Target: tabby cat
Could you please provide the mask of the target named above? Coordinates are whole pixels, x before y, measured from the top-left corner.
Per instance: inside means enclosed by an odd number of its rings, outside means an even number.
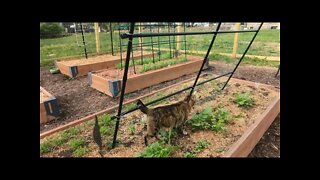
[[[161,106],[151,109],[147,107],[143,104],[141,100],[138,100],[137,105],[141,107],[140,108],[141,112],[147,115],[147,133],[144,137],[145,145],[148,146],[148,137],[156,137],[158,140],[157,133],[159,132],[160,128],[166,128],[170,130],[169,133],[169,144],[170,142],[171,131],[174,127],[178,127],[182,125],[187,119],[192,107],[194,106],[195,102],[194,93],[193,95],[189,95],[184,99],[183,100],[176,103],[164,106]]]

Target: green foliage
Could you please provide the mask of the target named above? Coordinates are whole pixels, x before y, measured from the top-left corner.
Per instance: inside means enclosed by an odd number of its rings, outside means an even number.
[[[87,153],[88,151],[87,147],[81,147],[77,148],[77,149],[73,151],[73,156],[78,157],[80,157]]]
[[[63,27],[58,24],[60,23],[40,23],[40,38],[52,38],[61,37],[64,31]]]
[[[200,129],[202,130],[207,129],[211,129],[215,131],[219,131],[224,130],[224,124],[228,122],[230,119],[230,112],[226,109],[222,108],[218,108],[213,112],[211,107],[210,106],[208,107],[198,114],[194,115],[191,119],[187,121],[187,124],[191,125],[193,129]]]
[[[72,127],[74,128],[70,128],[63,132],[61,136],[63,139],[70,139],[76,136],[80,133],[80,129],[76,127]]]
[[[128,130],[132,136],[133,135],[134,135],[136,131],[136,128],[134,123],[130,123],[128,126]]]
[[[235,97],[234,101],[238,106],[243,107],[250,107],[254,105],[254,99],[250,97],[250,92],[241,93],[239,92],[234,94],[234,99]]]
[[[192,158],[196,157],[196,154],[193,152],[186,152],[185,154],[184,152],[184,157],[187,158]]]
[[[141,73],[149,71],[154,70],[173,65],[184,62],[185,62],[188,60],[184,57],[182,57],[180,58],[162,61],[152,64],[151,63],[149,64],[143,64],[142,68],[140,69],[140,73]]]
[[[201,140],[197,142],[194,148],[191,152],[188,152],[184,153],[184,157],[189,158],[197,157],[196,156],[196,154],[202,151],[208,147],[209,145],[209,143],[205,140]]]
[[[199,141],[198,141],[195,147],[195,148],[194,152],[197,153],[201,152],[202,151],[208,147],[209,143],[205,140],[201,140]]]
[[[223,147],[219,148],[218,147],[215,151],[218,153],[224,152],[225,150],[225,148]]]
[[[53,145],[52,144],[48,142],[43,142],[45,143],[40,144],[40,153],[41,155],[45,153],[51,152],[53,147]]]
[[[210,128],[211,126],[213,116],[212,118],[213,111],[212,113],[212,109],[210,106],[208,107],[198,114],[194,115],[191,119],[187,121],[187,124],[192,125],[192,128],[195,129],[201,129],[201,130]]]
[[[134,102],[129,104],[128,104],[124,106],[123,111],[127,111],[134,108],[135,106],[136,108],[136,103]]]
[[[114,126],[116,122],[111,120],[111,118],[109,114],[105,114],[97,119],[99,119],[100,131],[100,133],[103,135],[111,135],[113,131]]]
[[[85,140],[82,138],[78,138],[80,139],[73,139],[69,142],[69,146],[70,144],[71,149],[75,150],[79,148],[84,146],[85,144]]]
[[[160,144],[159,142],[155,142],[150,145],[137,156],[142,157],[159,157],[163,158],[164,157],[168,157],[174,153],[175,149],[173,146],[169,145]]]
[[[161,141],[165,143],[169,143],[169,131],[167,131],[163,129],[162,128],[159,132]],[[171,134],[171,138],[177,135],[177,133],[176,129],[172,129]]]

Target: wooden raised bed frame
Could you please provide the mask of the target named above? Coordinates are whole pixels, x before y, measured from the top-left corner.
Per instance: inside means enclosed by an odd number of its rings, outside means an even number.
[[[79,64],[79,59],[77,60],[57,61],[55,62],[55,66],[59,69],[61,73],[66,75],[72,78],[85,75],[92,71],[96,71],[104,69],[112,68],[116,68],[117,64],[120,63],[120,55],[113,56],[109,55],[102,55],[98,57],[91,57],[87,59],[81,59],[82,62],[82,60],[86,63],[84,64]],[[143,52],[143,57],[148,57],[152,56],[152,52]],[[134,54],[134,58],[139,58],[141,57],[141,53],[139,52],[135,52]],[[122,54],[123,63],[125,63],[126,52]],[[104,60],[98,60],[97,62],[96,58],[100,58]]]
[[[60,113],[57,101],[57,99],[43,88],[40,85],[40,91],[49,97],[49,98],[42,102],[40,102],[40,124],[45,123],[51,120],[52,118],[48,116],[58,116]]]
[[[193,73],[199,71],[200,68],[203,61],[202,57],[193,56],[196,60],[180,64],[178,64],[160,69],[151,71],[136,75],[132,77],[128,76],[125,93],[129,93],[141,89],[167,81],[175,79],[185,75]],[[94,72],[88,74],[89,83],[93,89],[94,88],[112,97],[118,96],[121,89],[122,79],[110,79],[100,76]],[[207,62],[204,68],[205,69],[209,67]]]
[[[280,90],[279,92],[279,96],[276,97],[270,104],[266,109],[255,121],[242,135],[237,141],[230,146],[229,150],[222,155],[222,157],[247,157],[251,152],[267,130],[280,112]],[[242,84],[248,84],[254,86],[261,86],[265,87],[269,89],[278,91],[279,89],[273,86],[265,84],[257,83],[249,81],[233,78],[229,80],[232,81],[238,82]],[[222,76],[221,80],[226,80],[227,78]]]
[[[230,145],[228,151],[223,154],[222,157],[247,157],[255,146],[260,140],[263,135],[267,130],[280,112],[280,93],[270,104],[266,109],[255,121],[251,126],[247,128],[240,138],[234,143]],[[88,116],[74,122],[62,126],[58,128],[62,130],[69,128],[81,123],[89,120],[93,120],[95,115],[100,115],[107,112],[110,112],[118,107],[116,106],[99,112]],[[254,86],[261,86],[265,87],[269,89],[276,90],[276,88],[270,85],[262,84],[249,81],[232,78],[229,80],[238,82],[242,84],[246,84]],[[40,139],[41,139],[54,133],[60,131],[55,129],[48,132],[46,132],[40,135]],[[192,78],[177,84],[171,85],[171,87],[178,85],[182,85],[182,83],[186,83],[188,81],[194,81],[194,79]],[[136,101],[136,99],[140,99],[141,97],[135,99],[130,101],[124,104],[130,103]],[[225,77],[220,78],[224,81],[228,78]],[[168,89],[169,87],[160,90]],[[151,93],[153,94],[159,91]]]

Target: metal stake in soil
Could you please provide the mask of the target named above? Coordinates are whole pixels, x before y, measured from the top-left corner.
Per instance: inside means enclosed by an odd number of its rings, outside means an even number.
[[[132,35],[134,32],[135,23],[133,22],[132,22],[130,27],[130,31],[131,37],[129,37],[127,51],[126,59],[125,63],[125,67],[123,76],[123,80],[121,88],[120,100],[119,105],[117,116],[116,126],[115,128],[113,141],[112,148],[114,148],[116,143],[117,134],[120,120],[121,116],[120,118],[123,103],[125,91],[127,79],[128,70],[129,66],[130,55],[132,47],[132,42],[133,38]]]
[[[81,22],[80,23],[81,30],[82,36],[82,37],[84,48],[85,56],[87,60],[87,54],[85,41],[83,29],[83,26]]]

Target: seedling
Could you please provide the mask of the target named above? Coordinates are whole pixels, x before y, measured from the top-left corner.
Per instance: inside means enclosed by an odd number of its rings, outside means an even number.
[[[254,100],[251,96],[250,98],[250,94],[249,92],[241,93],[239,92],[234,94],[234,99],[233,101],[240,107],[252,107],[254,104]]]

